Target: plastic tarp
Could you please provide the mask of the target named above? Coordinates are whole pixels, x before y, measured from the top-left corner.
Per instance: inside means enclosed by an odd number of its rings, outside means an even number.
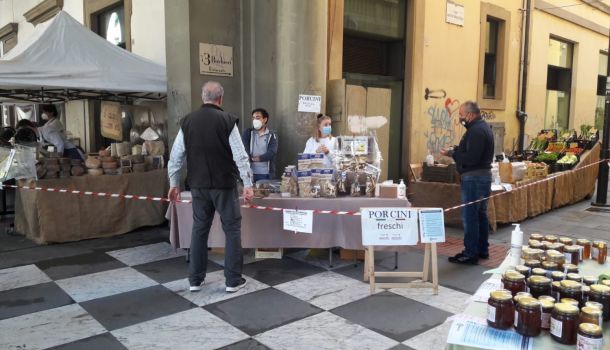
[[[76,89],[80,90],[114,92],[166,93],[166,71],[165,67],[114,45],[85,27],[65,12],[61,11],[52,19],[36,27],[35,32],[29,39],[19,44],[0,59],[0,89],[29,89],[33,90],[50,89]]]

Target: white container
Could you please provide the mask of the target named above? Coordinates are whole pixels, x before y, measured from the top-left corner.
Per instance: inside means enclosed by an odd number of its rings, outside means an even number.
[[[397,195],[398,200],[399,199],[406,199],[406,186],[403,180],[401,178],[400,183],[398,186]]]
[[[515,227],[511,234],[511,238],[510,261],[510,267],[514,267],[521,264],[521,255],[523,244],[523,233],[520,229],[520,224],[513,224]]]

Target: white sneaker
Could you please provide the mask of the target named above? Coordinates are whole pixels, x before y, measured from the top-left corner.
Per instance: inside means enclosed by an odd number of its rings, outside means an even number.
[[[226,288],[226,292],[230,293],[234,293],[245,287],[247,283],[246,279],[242,278],[241,279],[241,283],[236,286],[232,287],[228,286]]]
[[[191,285],[189,289],[190,292],[197,292],[201,291],[203,284],[204,286],[204,281],[197,285]]]

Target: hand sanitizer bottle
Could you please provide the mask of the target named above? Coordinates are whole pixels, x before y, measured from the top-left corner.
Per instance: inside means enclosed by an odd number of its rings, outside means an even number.
[[[397,198],[400,199],[406,199],[406,186],[403,180],[401,178],[400,183],[398,186],[397,193]]]
[[[515,227],[511,234],[510,262],[510,267],[514,267],[520,264],[521,255],[523,243],[523,233],[520,229],[520,224],[513,224]]]

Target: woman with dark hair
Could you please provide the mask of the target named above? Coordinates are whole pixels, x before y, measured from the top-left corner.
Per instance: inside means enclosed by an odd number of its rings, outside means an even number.
[[[320,153],[324,154],[324,165],[328,167],[333,167],[334,153],[336,147],[336,139],[332,134],[332,126],[331,128],[332,121],[330,116],[318,114],[313,136],[307,141],[305,149],[303,153]]]
[[[43,121],[46,121],[43,126],[39,127],[38,130],[40,137],[46,142],[54,146],[56,151],[66,157],[74,159],[84,159],[84,157],[75,145],[68,141],[65,133],[65,129],[58,117],[58,112],[55,105],[50,104],[41,106],[42,113],[41,117]]]

